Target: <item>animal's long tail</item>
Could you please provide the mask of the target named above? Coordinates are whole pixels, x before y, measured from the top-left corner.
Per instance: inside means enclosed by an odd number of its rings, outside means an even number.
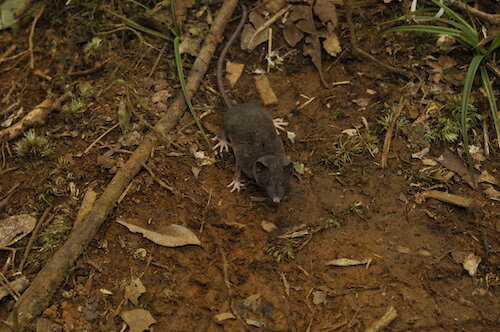
[[[228,108],[232,106],[231,102],[228,96],[224,87],[223,79],[222,75],[223,71],[223,66],[225,57],[230,47],[241,31],[247,19],[247,10],[246,6],[240,3],[240,6],[242,11],[242,15],[239,23],[236,29],[231,36],[222,50],[217,62],[216,75],[217,73],[217,83],[219,91],[222,97],[224,103]]]

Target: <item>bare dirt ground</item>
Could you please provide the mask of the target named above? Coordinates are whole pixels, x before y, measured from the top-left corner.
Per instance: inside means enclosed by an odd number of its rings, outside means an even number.
[[[414,123],[434,103],[441,107],[459,92],[470,56],[459,49],[445,54],[436,50],[434,36],[422,34],[380,34],[379,24],[404,13],[400,2],[354,1],[354,23],[359,46],[380,60],[419,75],[413,80],[386,72],[376,64],[350,51],[344,6],[338,6],[338,35],[344,52],[337,60],[323,52],[323,73],[330,87],[324,87],[309,57],[304,56],[300,47],[267,76],[278,98],[278,105],[265,107],[275,117],[284,117],[289,123],[287,130],[297,134],[293,143],[281,133],[289,159],[305,166],[303,172],[292,180],[290,192],[278,206],[270,202],[259,188],[250,183],[241,193],[230,193],[227,187],[235,168],[232,154],[205,159],[195,158],[194,151],[208,150],[188,111],[170,137],[173,145],[160,144],[147,164],[155,175],[176,190],[165,190],[144,170],[137,175],[88,248],[74,266],[42,315],[25,328],[30,331],[85,331],[120,331],[124,325],[121,313],[138,308],[148,310],[156,321],[151,331],[361,331],[371,326],[392,306],[398,315],[386,329],[392,331],[493,331],[499,329],[499,247],[500,231],[498,202],[488,198],[481,183],[475,191],[458,174],[445,179],[430,176],[434,170],[449,174],[441,164],[430,166],[411,155],[429,146],[431,152],[423,159],[435,161],[447,147],[456,152],[460,144],[424,140]],[[135,111],[153,125],[180,89],[170,44],[165,48],[153,73],[148,77],[164,45],[156,38],[126,30],[110,31],[122,21],[90,4],[48,5],[36,26],[34,52],[38,76],[29,68],[30,54],[0,63],[0,122],[14,112],[1,113],[14,103],[19,103],[11,110],[30,110],[48,96],[71,92],[68,105],[83,83],[91,84],[92,94],[84,99],[84,112],[61,111],[52,113],[45,124],[35,128],[36,133],[47,138],[52,151],[47,157],[20,157],[15,151],[16,140],[3,143],[0,176],[0,200],[19,182],[7,203],[0,207],[0,219],[24,213],[40,216],[49,205],[56,219],[39,234],[22,272],[31,280],[68,236],[84,194],[91,185],[100,194],[149,128],[132,114],[132,133],[126,142],[118,125],[85,154],[84,150],[103,133],[117,123],[119,104],[131,96],[119,79],[131,84],[149,109],[134,101]],[[238,102],[260,100],[250,71],[266,67],[267,42],[247,53],[234,44],[227,60],[245,64],[247,68],[229,94]],[[158,233],[170,224],[184,225],[198,237],[202,246],[161,247],[115,222],[118,217]],[[209,130],[221,126],[224,109],[215,88],[215,60],[192,101],[199,114],[210,111],[202,121]],[[404,97],[408,102],[402,113],[408,121],[393,140],[386,169],[379,167],[385,132],[377,120]],[[363,149],[340,167],[333,161],[346,138],[345,129],[365,130],[365,118],[377,149]],[[27,49],[30,21],[16,29],[0,32],[0,54],[15,44],[18,52]],[[419,200],[417,195],[431,188],[474,199],[474,207],[467,209],[433,199]],[[12,280],[30,236],[11,246],[19,249],[12,265],[10,250],[0,251],[3,273]],[[475,164],[498,180],[498,147],[491,143],[490,154]],[[138,277],[146,289],[136,302],[127,300],[126,285]],[[202,6],[197,3],[180,15],[186,28],[198,19],[206,23],[206,14],[196,17]],[[91,59],[85,57],[83,49],[94,36],[102,38],[103,50]],[[487,101],[476,83],[472,97],[479,113],[488,115]],[[283,54],[292,49],[282,38],[279,22],[275,24],[273,46]],[[469,253],[482,259],[473,278],[461,263]],[[0,315],[4,320],[15,303],[11,296],[0,300]],[[361,266],[332,266],[325,263],[342,258],[362,261]],[[473,145],[484,146],[481,125],[470,132]],[[113,8],[133,17],[132,3]],[[88,73],[67,75],[94,67],[106,59],[105,65]],[[194,58],[184,54],[186,72]],[[236,20],[228,24],[226,38],[236,25]],[[451,79],[435,79],[438,70]],[[455,61],[450,68],[440,64]],[[310,97],[315,99],[300,108]],[[210,6],[213,14],[219,6]]]

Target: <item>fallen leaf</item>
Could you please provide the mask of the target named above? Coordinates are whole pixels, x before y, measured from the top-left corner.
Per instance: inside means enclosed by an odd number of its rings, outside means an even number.
[[[335,28],[338,24],[338,21],[336,9],[334,2],[330,0],[316,0],[315,4],[313,9],[315,14],[320,20],[331,34]]]
[[[324,304],[326,303],[327,297],[327,292],[323,291],[315,291],[313,294],[313,302],[315,305]]]
[[[477,179],[479,183],[488,183],[493,184],[498,186],[499,184],[498,180],[493,176],[488,173],[486,170],[482,172],[481,173]]]
[[[463,266],[466,271],[468,271],[469,275],[473,277],[476,275],[477,269],[482,259],[478,256],[473,253],[471,253],[464,259]]]
[[[242,304],[241,304],[243,308],[251,310],[253,312],[257,312],[262,302],[261,294],[257,293],[249,296],[244,300],[243,300]]]
[[[365,98],[360,98],[352,100],[354,103],[361,107],[367,107],[371,100],[370,98],[363,97]]]
[[[110,291],[106,289],[102,288],[98,290],[100,291],[100,292],[105,295],[112,295],[114,294]]]
[[[236,319],[236,317],[230,312],[223,312],[225,313],[220,313],[214,316],[214,318],[217,322],[221,322],[230,319]]]
[[[410,249],[406,247],[397,245],[396,250],[400,253],[406,254],[410,254],[411,253],[411,249]]]
[[[336,33],[332,32],[332,33],[328,34],[324,40],[323,43],[323,47],[327,53],[333,57],[336,57],[342,50],[337,36]]]
[[[275,105],[278,103],[278,99],[273,89],[272,88],[268,78],[264,75],[253,75],[256,87],[259,93],[259,95],[264,105],[268,106],[271,105]]]
[[[192,56],[197,56],[200,49],[201,43],[205,38],[207,34],[208,28],[208,24],[205,22],[199,22],[199,23],[188,25],[187,32],[183,34],[180,45],[179,46],[179,50],[181,54],[188,54]]]
[[[450,170],[460,175],[463,179],[468,184],[474,189],[474,184],[470,175],[469,170],[467,166],[458,155],[449,150],[450,149],[445,148],[442,155],[438,157],[438,161],[444,166]]]
[[[300,175],[304,174],[304,170],[305,170],[304,164],[297,162],[293,162],[293,166],[295,171]]]
[[[422,159],[429,153],[430,149],[429,147],[425,147],[425,148],[418,152],[411,154],[412,158],[417,159]]]
[[[251,319],[246,319],[245,321],[247,325],[253,326],[259,328],[263,326],[265,324],[262,322]]]
[[[138,304],[138,299],[142,294],[146,292],[146,288],[145,287],[140,279],[141,278],[137,278],[130,280],[130,282],[125,286],[124,293],[124,297],[135,305],[137,306]]]
[[[319,40],[319,38],[314,36],[309,35],[305,39],[306,43],[304,45],[303,51],[303,55],[308,56],[310,56],[312,61],[318,72],[322,72],[321,53],[321,48]]]
[[[226,65],[226,69],[227,75],[226,73],[225,77],[228,81],[231,87],[233,87],[236,83],[240,77],[244,69],[245,65],[243,64],[227,61]]]
[[[500,191],[496,190],[492,185],[486,184],[485,187],[486,189],[483,190],[484,193],[489,199],[497,201],[500,201]]]
[[[265,2],[265,8],[271,12],[274,13],[278,12],[278,11],[286,5],[286,0],[268,0],[266,1]]]
[[[325,265],[344,267],[360,265],[364,265],[370,263],[370,259],[357,260],[345,258],[338,258],[340,259],[335,259],[328,262]]]
[[[283,32],[283,36],[285,40],[291,47],[295,47],[298,42],[303,39],[304,35],[304,34],[301,30],[297,28],[295,24],[289,20],[285,23],[285,25],[282,31]]]
[[[118,219],[117,218],[116,222],[128,228],[131,232],[136,233],[140,233],[146,238],[159,245],[170,247],[176,247],[188,245],[201,245],[201,243],[197,237],[188,229],[182,226],[178,225],[170,225],[164,228],[162,233],[154,232]]]
[[[268,41],[269,37],[269,28],[264,29],[252,39],[252,37],[258,28],[266,22],[266,19],[253,10],[249,15],[249,21],[252,22],[245,25],[241,34],[240,41],[240,46],[242,50],[251,51],[257,46],[264,42]]]
[[[264,220],[261,223],[261,228],[265,231],[269,233],[270,233],[276,230],[277,228],[277,227],[274,223]]]
[[[199,174],[201,170],[199,167],[191,167],[191,170],[196,180],[197,179],[198,179]]]
[[[135,309],[130,311],[122,312],[120,315],[121,317],[129,327],[131,332],[141,332],[149,330],[150,326],[156,323],[156,321],[148,310],[142,309]]]
[[[354,128],[349,128],[351,129],[346,129],[342,131],[342,133],[348,135],[349,137],[358,136],[358,130]]]
[[[37,219],[32,216],[28,214],[21,214],[8,217],[0,221],[0,246],[4,247],[9,246],[15,243],[24,237],[32,231],[36,225]]]

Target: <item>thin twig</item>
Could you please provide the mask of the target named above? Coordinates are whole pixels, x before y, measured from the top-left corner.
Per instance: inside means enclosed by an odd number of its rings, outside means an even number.
[[[407,71],[394,67],[379,60],[360,48],[359,48],[357,44],[355,32],[354,25],[352,21],[352,13],[351,0],[345,0],[345,5],[347,12],[347,20],[349,31],[350,38],[352,49],[354,52],[376,63],[383,68],[389,71],[406,77],[412,79],[411,75]]]
[[[166,48],[166,44],[160,51],[149,73],[147,77],[149,78],[152,77],[152,76],[156,70],[163,54]]]
[[[251,37],[248,44],[250,46],[257,35],[271,25],[280,17],[286,13],[288,11],[295,5],[291,4],[290,4],[286,7],[285,7],[278,12],[274,15],[267,21],[257,29]]]
[[[104,59],[106,60],[102,61],[95,66],[89,69],[81,71],[79,71],[68,73],[68,76],[72,76],[75,77],[87,75],[92,73],[98,70],[108,63],[111,62],[111,59]]]
[[[0,273],[0,282],[5,290],[17,301],[20,295],[20,293],[13,287],[12,286],[9,281],[1,271]]]
[[[29,47],[28,49],[30,54],[30,69],[34,69],[35,67],[33,49],[33,40],[35,29],[37,22],[43,13],[45,8],[46,8],[46,4],[47,3],[43,2],[38,9],[35,15],[30,28],[29,39],[28,41]]]
[[[142,165],[143,167],[149,174],[153,179],[156,182],[163,188],[175,195],[179,194],[176,189],[171,186],[170,186],[156,176],[153,172],[150,167],[148,167],[144,162]]]
[[[19,271],[23,270],[29,254],[34,244],[35,240],[43,225],[47,223],[45,222],[51,220],[55,217],[53,215],[47,219],[48,215],[51,210],[51,207],[48,207],[43,213],[39,220],[34,229],[27,245],[19,266]]]
[[[399,102],[398,109],[393,113],[391,121],[387,129],[386,135],[385,136],[383,150],[381,158],[381,165],[382,169],[387,167],[388,155],[389,152],[393,134],[396,123],[402,110],[406,104],[406,99],[401,98]]]
[[[95,144],[97,144],[100,140],[117,127],[119,126],[119,123],[117,123],[111,127],[102,134],[94,141],[87,147],[83,153],[83,154],[87,154],[92,148]]]

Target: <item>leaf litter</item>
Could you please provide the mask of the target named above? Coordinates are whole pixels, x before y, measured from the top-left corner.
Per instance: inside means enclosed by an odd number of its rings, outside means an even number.
[[[162,233],[151,231],[135,225],[126,221],[133,221],[129,219],[117,219],[116,222],[128,228],[130,232],[136,233],[140,233],[146,238],[155,243],[162,246],[169,247],[177,247],[189,245],[201,245],[201,243],[197,237],[188,229],[182,226],[178,225],[169,225],[163,228]],[[138,221],[134,220],[136,222]]]

